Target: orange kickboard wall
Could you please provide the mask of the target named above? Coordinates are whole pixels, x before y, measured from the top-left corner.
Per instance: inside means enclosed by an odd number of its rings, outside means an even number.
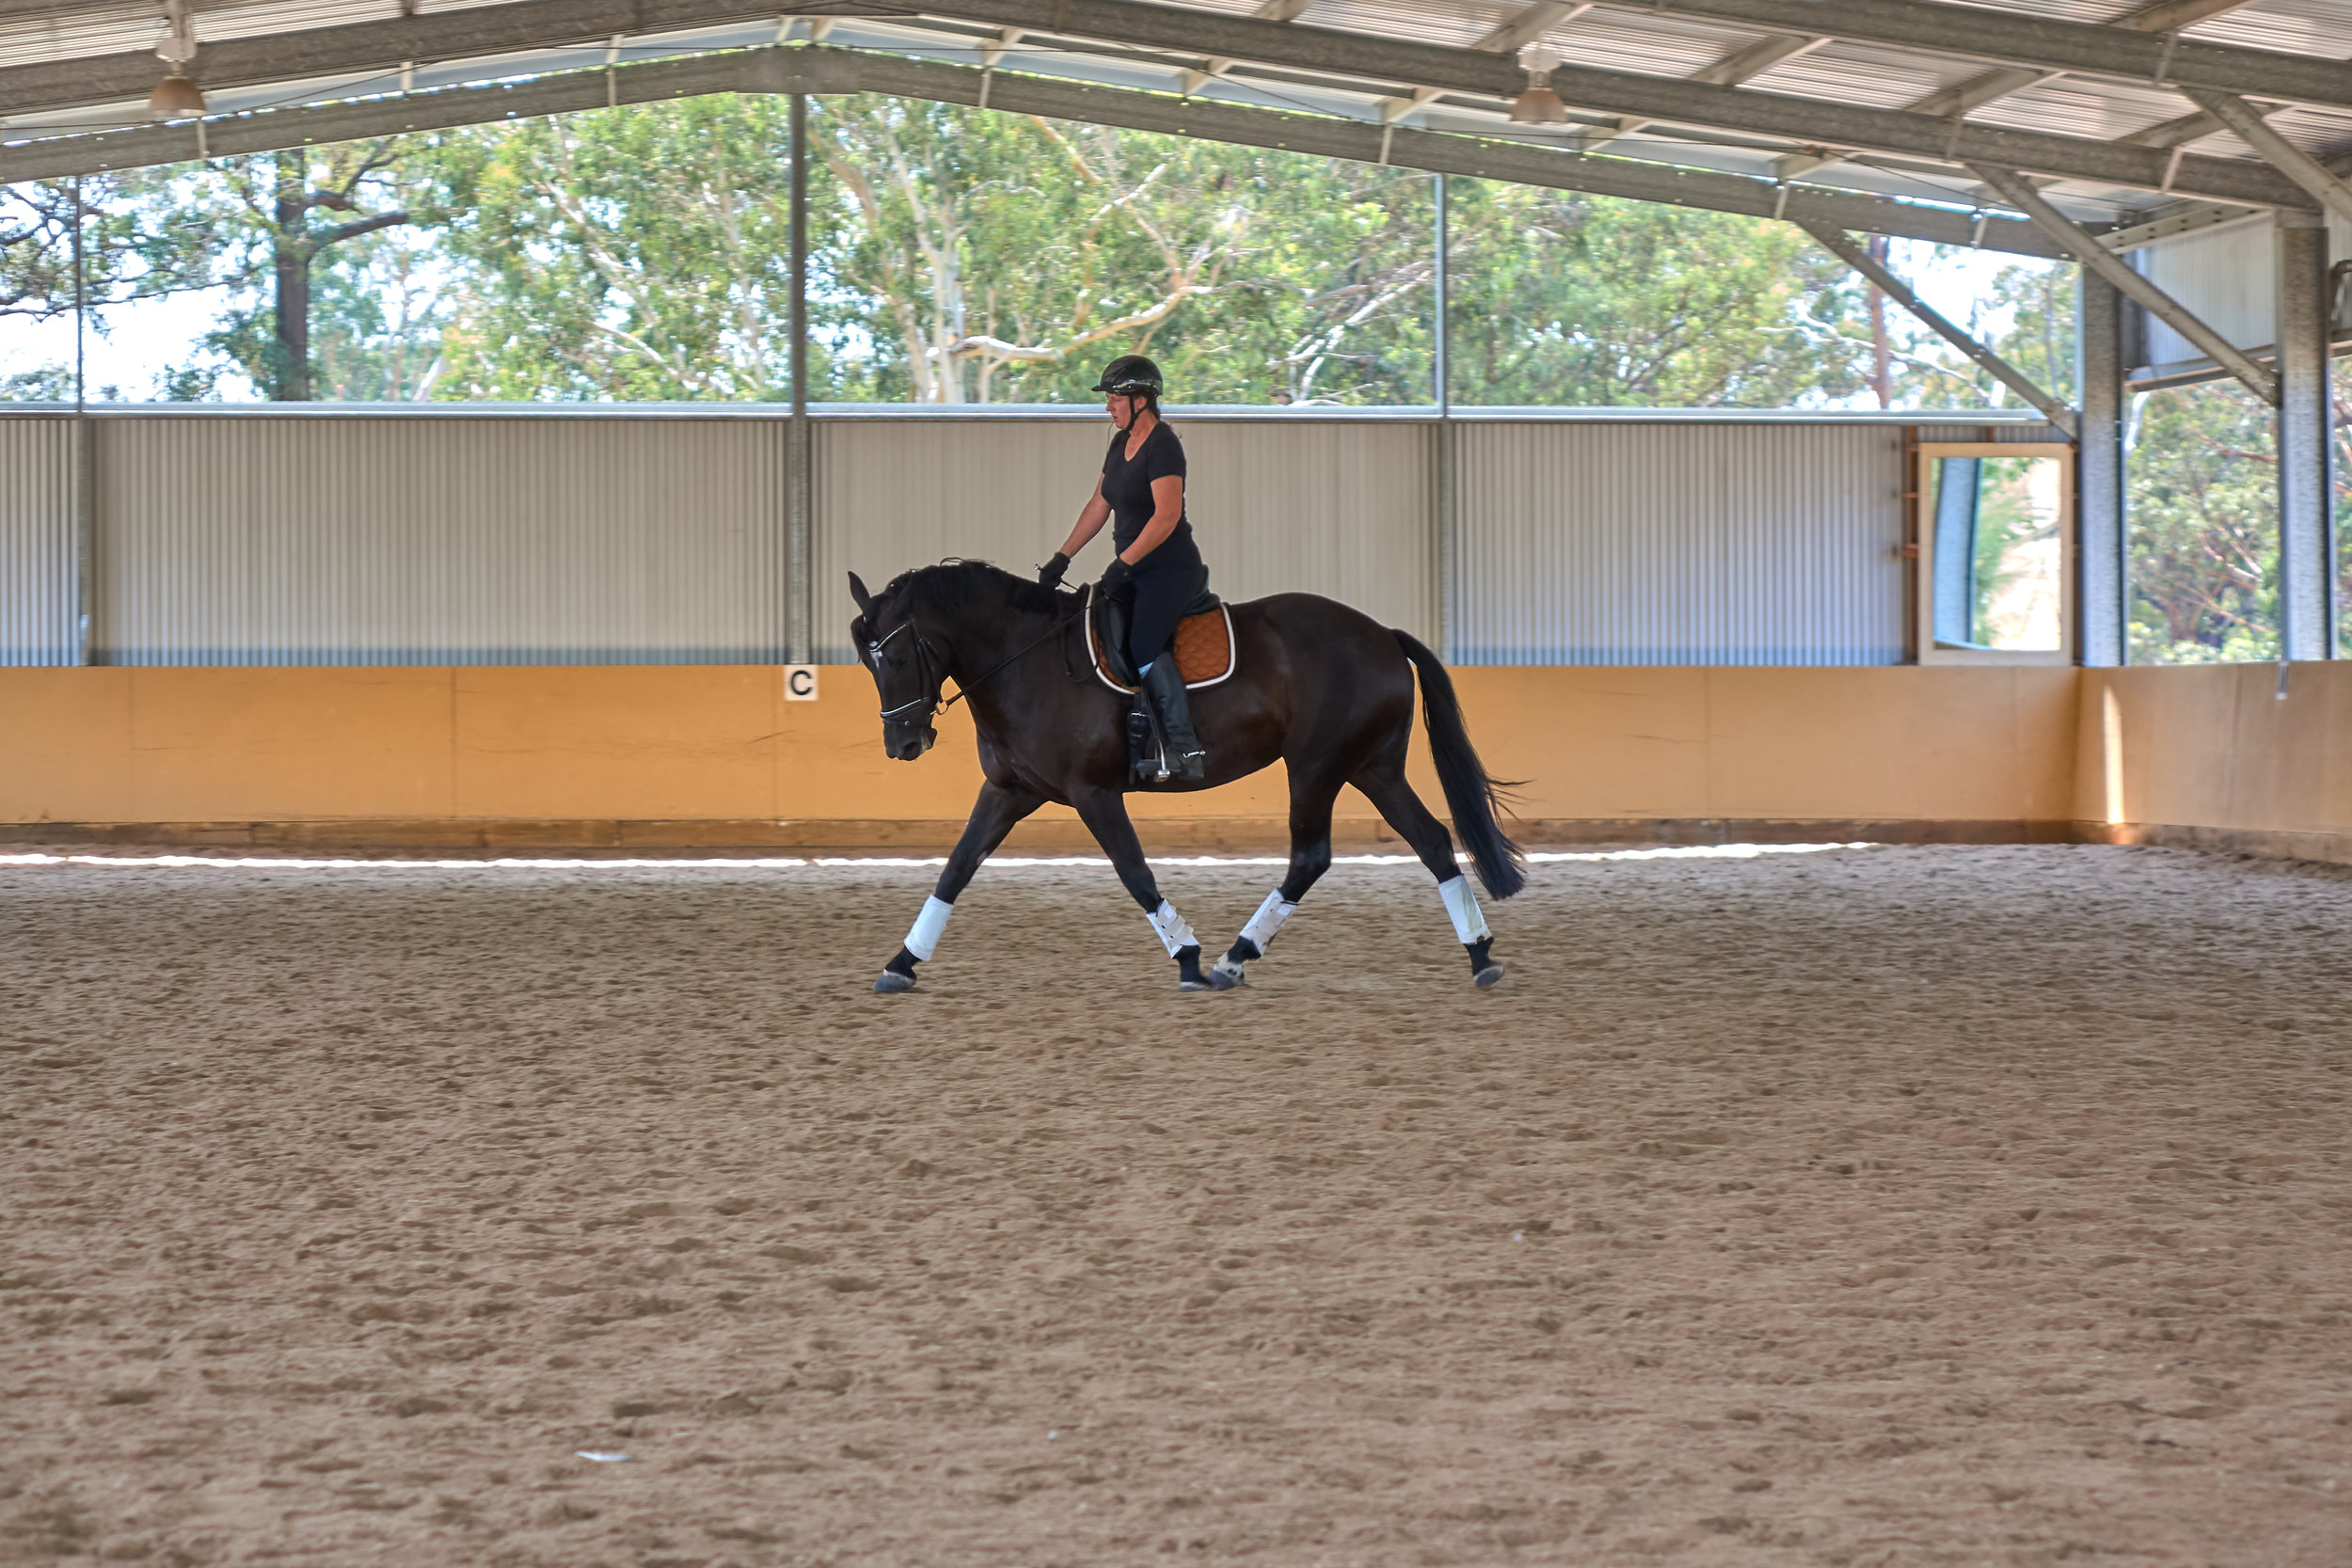
[[[883,757],[872,682],[854,665],[822,670],[818,702],[787,702],[773,666],[628,667],[121,668],[0,670],[0,822],[120,823],[403,819],[943,820],[963,817],[980,781],[968,720],[961,707],[946,716],[938,748],[914,765]],[[1454,672],[1476,744],[1497,776],[1523,780],[1518,812],[1526,818],[2065,819],[2077,814],[2079,675],[2066,669],[1466,668]],[[1138,819],[1280,819],[1287,806],[1277,768],[1207,793],[1131,797]],[[1443,813],[1423,748],[1417,746],[1417,786]],[[1351,790],[1340,803],[1343,818],[1373,815]]]
[[[2221,847],[2352,863],[2352,661],[2278,664],[2249,664],[2084,671],[2078,694],[2075,818],[2129,827],[2165,825],[2215,830]]]

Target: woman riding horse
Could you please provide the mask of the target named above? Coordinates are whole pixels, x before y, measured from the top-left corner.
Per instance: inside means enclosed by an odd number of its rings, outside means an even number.
[[[1096,384],[1116,428],[1094,492],[1083,506],[1068,540],[1039,573],[1039,581],[1049,589],[1059,584],[1074,555],[1113,517],[1115,556],[1099,582],[1102,593],[1120,600],[1128,611],[1127,654],[1160,718],[1176,776],[1196,782],[1205,776],[1207,754],[1192,726],[1184,680],[1168,649],[1184,610],[1202,594],[1208,577],[1184,508],[1185,459],[1180,441],[1157,412],[1164,383],[1159,368],[1146,356],[1130,355],[1112,359]]]

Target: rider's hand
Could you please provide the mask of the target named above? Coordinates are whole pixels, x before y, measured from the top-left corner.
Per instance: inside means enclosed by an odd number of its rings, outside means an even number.
[[[1100,588],[1107,592],[1129,580],[1135,574],[1136,568],[1122,558],[1115,555],[1100,579]]]
[[[1050,589],[1057,588],[1061,583],[1072,562],[1070,556],[1057,550],[1048,562],[1038,570],[1038,580],[1041,586]]]

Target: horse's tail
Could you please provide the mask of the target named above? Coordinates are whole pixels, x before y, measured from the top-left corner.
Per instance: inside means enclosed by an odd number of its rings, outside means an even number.
[[[1489,775],[1471,744],[1450,675],[1435,654],[1409,634],[1397,629],[1391,633],[1419,673],[1427,732],[1435,763],[1454,826],[1488,894],[1499,900],[1512,896],[1525,886],[1524,853],[1501,829],[1497,817],[1500,791],[1506,786]]]

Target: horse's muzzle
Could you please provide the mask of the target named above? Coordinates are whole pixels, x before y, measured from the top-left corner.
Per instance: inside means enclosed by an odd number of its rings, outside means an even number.
[[[893,760],[914,761],[930,750],[936,740],[936,730],[927,726],[918,730],[911,727],[886,726],[884,737],[885,752]]]

